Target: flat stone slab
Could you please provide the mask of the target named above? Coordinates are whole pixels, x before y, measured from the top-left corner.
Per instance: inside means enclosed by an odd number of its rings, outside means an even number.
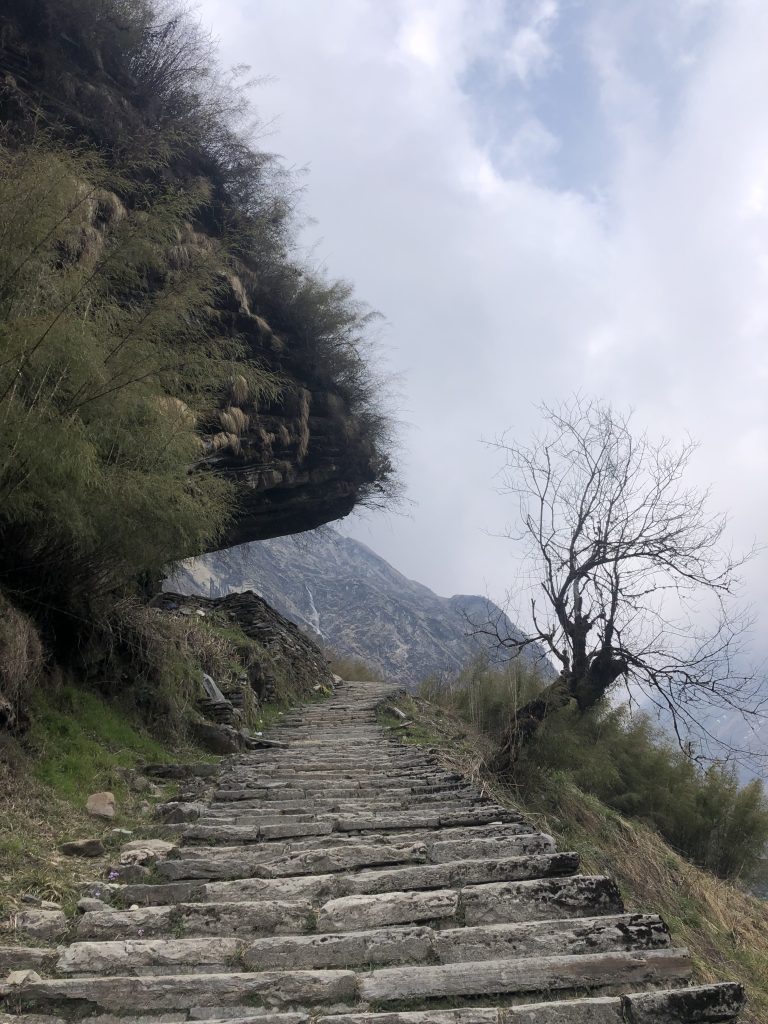
[[[489,961],[433,966],[385,968],[360,977],[359,990],[363,1000],[378,1002],[508,993],[548,992],[667,982],[685,985],[693,970],[686,950],[671,950],[624,953],[620,952]]]

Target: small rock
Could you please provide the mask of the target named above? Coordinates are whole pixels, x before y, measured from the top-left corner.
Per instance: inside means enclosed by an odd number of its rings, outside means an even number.
[[[128,908],[129,910],[130,911],[138,911],[140,908],[138,904],[133,904]]]
[[[96,911],[114,911],[112,907],[100,899],[89,897],[82,897],[77,904],[77,909],[80,913],[84,913]]]
[[[40,982],[42,979],[34,970],[17,970],[9,973],[6,979],[6,984],[13,987]]]
[[[104,845],[100,839],[96,838],[90,838],[77,841],[64,842],[60,847],[61,852],[68,856],[95,857],[102,855],[105,851]]]
[[[21,897],[21,901],[34,906],[40,907],[42,903],[41,899],[31,894],[23,894]]]
[[[15,923],[16,929],[32,937],[43,940],[53,940],[62,937],[68,930],[67,920],[63,912],[59,910],[25,910],[16,915]]]
[[[93,816],[108,819],[114,818],[115,814],[115,799],[114,794],[108,791],[91,794],[88,798],[86,804],[86,809],[89,814]]]
[[[114,828],[110,830],[111,834],[117,837],[126,837],[131,836],[134,834],[133,830],[122,828]]]
[[[173,843],[160,839],[145,839],[131,841],[123,846],[120,855],[120,865],[128,865],[135,864],[144,865],[165,859],[174,847]]]
[[[45,900],[41,900],[41,909],[46,910],[61,910],[61,905],[53,901]]]

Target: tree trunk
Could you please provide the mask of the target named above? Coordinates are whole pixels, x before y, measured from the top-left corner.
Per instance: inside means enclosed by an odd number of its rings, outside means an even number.
[[[567,706],[572,696],[567,677],[560,675],[557,679],[543,690],[540,694],[517,711],[513,722],[509,728],[502,746],[495,758],[493,767],[501,775],[509,771],[517,760],[521,748],[536,732],[547,717],[553,712]]]
[[[593,658],[585,672],[578,675],[572,671],[566,674],[562,674],[536,697],[518,710],[492,767],[501,775],[509,772],[518,758],[521,749],[535,734],[549,716],[567,705],[571,699],[575,699],[580,713],[584,714],[596,706],[619,676],[626,673],[628,667],[624,659],[612,657],[609,652]]]

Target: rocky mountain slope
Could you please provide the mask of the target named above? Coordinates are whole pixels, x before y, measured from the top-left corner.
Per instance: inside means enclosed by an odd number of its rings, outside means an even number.
[[[475,626],[493,622],[503,636],[520,637],[520,631],[497,606],[482,596],[457,595],[445,599],[419,583],[408,579],[364,544],[328,528],[294,537],[280,538],[243,545],[182,563],[166,589],[213,598],[232,591],[254,590],[288,618],[316,636],[327,647],[344,656],[360,658],[388,678],[413,686],[427,675],[455,673],[483,650],[495,661],[508,657],[486,638],[471,635]],[[524,656],[549,674],[553,670],[538,647]]]

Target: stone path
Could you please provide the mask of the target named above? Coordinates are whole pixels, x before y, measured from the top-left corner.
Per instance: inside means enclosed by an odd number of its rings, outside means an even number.
[[[113,908],[87,911],[74,923],[69,946],[29,951],[27,963],[37,975],[15,975],[0,987],[0,1021],[39,1024],[63,1020],[166,1022],[201,1020],[247,1024],[536,1024],[685,1024],[735,1020],[744,997],[736,984],[687,988],[692,968],[685,950],[674,948],[662,920],[653,914],[625,914],[619,893],[610,878],[578,874],[578,854],[559,851],[517,813],[489,802],[464,779],[443,769],[429,752],[397,744],[376,721],[377,706],[395,691],[384,684],[345,683],[330,699],[287,717],[275,735],[287,744],[228,759],[209,807],[197,821],[179,828],[179,846],[157,868],[151,883],[107,886]],[[13,963],[18,968],[25,955],[17,951]]]

